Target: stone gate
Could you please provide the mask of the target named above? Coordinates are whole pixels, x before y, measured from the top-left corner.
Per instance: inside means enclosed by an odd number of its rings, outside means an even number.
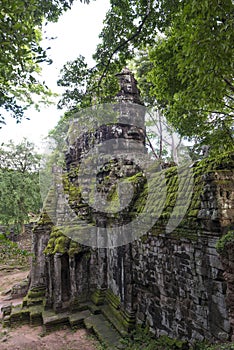
[[[69,141],[66,157],[66,168],[64,174],[58,173],[62,170],[54,170],[56,174],[63,178],[63,182],[55,182],[55,189],[47,196],[47,205],[33,233],[33,246],[34,258],[32,262],[30,289],[24,303],[24,307],[37,302],[43,302],[43,310],[50,310],[58,314],[68,313],[71,315],[88,307],[93,313],[97,312],[110,321],[120,333],[129,331],[139,323],[149,327],[151,331],[157,335],[165,334],[172,337],[193,340],[208,340],[212,341],[233,339],[234,323],[234,255],[232,238],[234,221],[234,174],[233,170],[234,153],[219,155],[214,159],[206,159],[192,164],[193,183],[191,200],[185,215],[178,226],[170,233],[166,230],[169,217],[180,215],[183,203],[178,201],[179,176],[177,167],[162,169],[155,169],[154,187],[159,186],[163,175],[166,185],[166,195],[160,216],[154,225],[141,236],[123,245],[117,244],[98,247],[92,246],[87,237],[87,244],[80,244],[79,235],[84,236],[92,231],[93,236],[100,240],[106,240],[101,229],[129,223],[141,213],[148,198],[147,180],[143,171],[131,160],[120,156],[119,143],[124,140],[125,152],[133,139],[140,154],[146,154],[144,112],[139,113],[137,126],[124,120],[130,111],[120,107],[120,117],[115,124],[104,125],[79,137]],[[117,152],[113,149],[113,157],[105,162],[96,172],[99,192],[111,200],[116,199],[116,183],[121,179],[129,178],[133,188],[133,201],[117,215],[115,209],[109,213],[94,210],[85,202],[79,189],[79,179],[76,171],[90,149],[108,140],[114,140],[118,145]],[[139,95],[134,77],[127,69],[119,75],[121,90],[118,96],[118,104],[125,106],[132,103],[140,104]],[[67,215],[62,209],[61,192],[65,193],[69,204],[81,221],[68,229],[63,227],[63,217]],[[185,189],[190,186],[186,181],[186,171],[182,169],[180,174],[184,180]],[[160,193],[154,198],[155,206],[160,204]],[[57,218],[58,226],[50,217]],[[87,173],[92,170],[87,164]],[[230,241],[226,239],[221,237],[231,237]],[[43,318],[43,311],[39,317]]]

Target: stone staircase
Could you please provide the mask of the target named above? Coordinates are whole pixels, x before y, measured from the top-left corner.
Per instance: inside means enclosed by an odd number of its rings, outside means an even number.
[[[85,327],[90,333],[94,334],[101,343],[109,350],[119,349],[123,349],[121,342],[123,331],[122,329],[116,327],[106,315],[103,311],[103,306],[98,307],[91,302],[81,305],[80,306],[80,311],[72,312],[73,313],[68,312],[56,313],[52,310],[44,311],[42,313],[42,319],[43,329],[45,333],[47,333],[57,329],[62,326],[66,325],[72,328],[72,329]]]
[[[72,312],[66,311],[57,313],[53,310],[47,310],[45,309],[43,296],[35,293],[34,297],[35,299],[35,304],[33,304],[33,296],[25,298],[21,306],[12,307],[10,315],[6,315],[3,320],[3,325],[8,327],[11,326],[15,326],[23,324],[28,324],[32,326],[37,326],[42,325],[44,334],[54,331],[65,326],[71,327],[73,329],[85,327],[88,331],[95,335],[100,342],[104,345],[107,350],[124,349],[124,347],[121,343],[121,339],[126,332],[121,322],[117,321],[108,305],[96,306],[93,302],[89,302],[80,304],[79,308],[80,309]]]

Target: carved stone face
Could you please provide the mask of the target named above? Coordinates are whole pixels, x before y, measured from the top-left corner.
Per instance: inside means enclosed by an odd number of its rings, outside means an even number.
[[[127,134],[130,138],[135,139],[137,140],[141,138],[140,132],[138,128],[134,126],[131,126],[127,133]]]
[[[127,93],[128,92],[132,92],[132,87],[131,83],[127,83],[126,86]]]
[[[120,91],[118,95],[118,99],[119,101],[126,100],[140,104],[141,104],[140,97],[140,93],[137,87],[137,82],[134,77],[134,75],[128,70],[130,69],[124,68],[121,73],[117,74],[117,76],[119,80],[120,87]]]

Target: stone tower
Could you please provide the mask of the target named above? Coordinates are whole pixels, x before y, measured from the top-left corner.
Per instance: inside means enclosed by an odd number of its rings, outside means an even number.
[[[71,130],[68,134],[68,149],[66,155],[66,163],[65,178],[62,189],[54,197],[52,207],[49,195],[49,205],[42,217],[42,221],[35,230],[34,238],[35,238],[34,248],[38,263],[32,266],[31,279],[31,287],[46,286],[46,305],[59,311],[74,304],[74,300],[88,298],[102,299],[104,291],[109,289],[107,280],[111,281],[112,272],[106,264],[108,257],[115,262],[118,279],[122,279],[121,287],[112,286],[118,296],[123,299],[127,289],[131,288],[131,280],[129,272],[128,283],[123,280],[123,276],[118,269],[119,261],[130,266],[129,253],[130,245],[121,248],[105,249],[109,245],[120,246],[131,241],[131,237],[125,241],[119,232],[117,238],[107,236],[103,228],[118,224],[122,225],[130,220],[131,206],[123,211],[124,202],[128,203],[126,185],[119,194],[118,202],[114,201],[113,207],[108,207],[106,211],[99,207],[103,199],[112,199],[116,194],[116,186],[120,179],[133,176],[141,170],[139,164],[135,163],[134,156],[139,155],[145,157],[147,151],[145,145],[145,128],[144,123],[145,109],[141,102],[136,80],[131,72],[126,68],[117,76],[120,84],[120,90],[113,105],[109,106],[114,114],[114,118],[108,120],[108,124],[102,124],[93,131],[86,131],[76,138],[76,130],[80,128],[79,119],[73,122]],[[81,178],[83,193],[90,193],[90,184],[92,180],[88,174],[95,174],[99,208],[89,208],[90,198],[83,199],[79,192]],[[69,206],[80,219],[79,224],[69,225],[65,222],[68,213],[64,208],[59,193],[65,191],[69,199]],[[84,163],[85,176],[74,175],[75,169],[80,169]],[[131,301],[126,296],[125,301],[131,315]],[[101,159],[101,163],[93,163],[91,159],[85,157],[90,153],[95,162]],[[108,110],[109,104],[101,111],[101,115]],[[91,120],[92,110],[88,110],[88,115]],[[87,263],[87,256],[89,255],[92,262]],[[61,170],[56,174],[61,177]],[[58,189],[61,183],[54,186]],[[83,237],[80,241],[79,237]]]

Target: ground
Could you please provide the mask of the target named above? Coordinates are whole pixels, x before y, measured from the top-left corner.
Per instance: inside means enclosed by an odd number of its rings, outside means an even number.
[[[14,305],[19,304],[21,303],[22,299],[15,299],[7,300],[9,299],[9,295],[5,293],[7,293],[13,285],[24,280],[28,275],[30,271],[22,271],[18,269],[10,269],[12,270],[5,269],[1,269],[1,265],[0,268],[0,282],[1,280],[0,289],[0,309],[2,308],[1,307],[12,302]],[[0,312],[0,316],[2,316],[1,311]]]
[[[74,332],[69,329],[65,329],[54,332],[45,336],[41,336],[42,334],[42,327],[32,327],[25,325],[13,330],[0,330],[0,346],[1,350],[57,350],[97,350],[97,343],[94,339],[89,338],[85,329],[80,329]]]
[[[3,328],[0,322],[0,349],[3,350],[75,350],[97,350],[99,347],[99,343],[90,337],[85,329],[79,329],[75,331],[65,328],[47,335],[43,337],[42,327],[31,327],[27,325],[24,325],[18,328],[10,329]],[[5,259],[4,263],[0,260],[0,310],[3,305],[11,303],[15,305],[21,303],[22,299],[9,299],[9,291],[13,285],[25,279],[29,273],[29,264],[19,266],[16,262],[15,267],[12,259],[9,265]],[[2,317],[0,312],[0,321]]]
[[[31,327],[26,325],[13,329],[4,329],[0,323],[0,349],[3,350],[66,350],[97,350],[99,343],[90,337],[85,329],[79,329],[75,331],[68,329],[63,329],[44,336],[42,336],[42,327]],[[8,294],[4,295],[10,288],[14,284],[21,281],[27,277],[29,271],[22,271],[15,269],[5,270],[0,270],[0,278],[1,282],[0,289],[0,307],[11,302],[15,305],[21,303],[22,299],[14,299],[8,300]]]

